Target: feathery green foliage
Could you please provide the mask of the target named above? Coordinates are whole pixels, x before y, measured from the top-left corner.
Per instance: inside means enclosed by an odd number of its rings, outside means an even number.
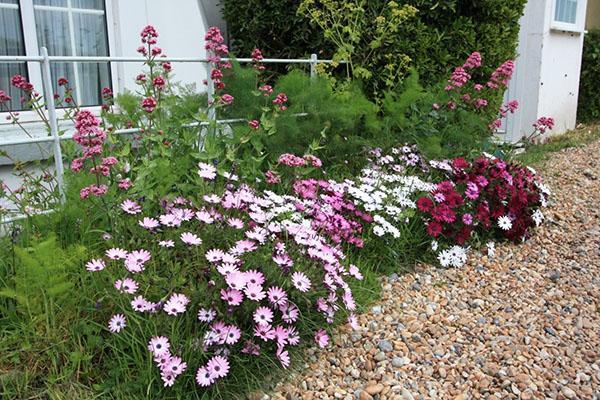
[[[73,287],[73,282],[69,274],[79,267],[86,255],[86,248],[80,245],[75,245],[66,250],[61,249],[56,237],[52,236],[45,240],[26,248],[14,247],[16,258],[14,268],[15,272],[9,285],[0,290],[0,296],[11,298],[16,302],[16,312],[29,316],[32,320],[54,310],[53,306],[70,294]]]

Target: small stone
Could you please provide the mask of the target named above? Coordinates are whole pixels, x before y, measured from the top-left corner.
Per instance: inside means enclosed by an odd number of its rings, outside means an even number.
[[[414,400],[414,397],[407,389],[403,388],[401,393],[402,397],[403,400]]]
[[[385,353],[381,351],[377,353],[376,353],[374,357],[375,360],[379,362],[380,362],[386,359]]]
[[[395,356],[397,357],[393,357],[392,362],[392,366],[397,367],[395,368],[401,367],[410,363],[410,359],[407,357],[399,357]]]
[[[369,393],[364,390],[361,390],[357,398],[360,400],[372,400],[373,398]]]
[[[473,300],[472,300],[470,304],[472,308],[478,308],[483,307],[484,303],[485,303],[484,300],[478,298]]]
[[[381,340],[378,345],[379,349],[383,351],[384,352],[388,352],[393,351],[394,348],[392,343],[388,340]]]
[[[380,305],[376,305],[378,306],[374,306],[371,308],[371,312],[376,315],[377,315],[381,314],[382,310],[382,306]]]
[[[365,388],[365,390],[368,394],[373,395],[375,395],[380,393],[383,391],[384,387],[382,384],[373,384],[375,385],[370,385]]]
[[[568,399],[573,399],[577,398],[577,394],[572,389],[567,386],[563,386],[561,389],[561,393]]]

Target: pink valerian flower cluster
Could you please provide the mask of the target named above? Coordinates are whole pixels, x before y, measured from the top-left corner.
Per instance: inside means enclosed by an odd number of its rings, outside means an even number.
[[[81,146],[82,154],[80,158],[75,158],[71,163],[71,170],[77,173],[82,171],[88,161],[90,165],[89,173],[95,175],[96,179],[96,183],[90,185],[80,190],[80,198],[85,199],[91,195],[97,197],[104,196],[108,190],[108,185],[100,183],[102,177],[108,177],[112,168],[118,163],[117,159],[111,156],[107,157],[102,157],[103,151],[103,145],[106,139],[107,135],[100,127],[100,120],[88,110],[80,110],[75,117],[75,127],[76,131],[73,137],[74,141]]]
[[[265,66],[261,63],[264,58],[261,50],[257,48],[256,48],[252,51],[251,55],[253,62],[253,67],[259,72],[261,72],[265,70]]]
[[[555,120],[551,117],[540,117],[533,125],[535,130],[541,133],[542,134],[546,132],[548,130],[552,130],[555,124]]]
[[[358,244],[358,230],[362,229],[356,221],[362,216],[355,206],[321,181],[317,190],[303,180],[297,186],[300,196],[280,196],[270,191],[258,192],[244,185],[236,188],[230,183],[223,192],[204,195],[198,205],[180,197],[163,204],[162,214],[144,217],[142,208],[135,201],[127,200],[120,206],[126,214],[138,220],[135,224],[146,236],[145,242],[154,241],[160,250],[111,248],[107,250],[106,257],[89,261],[87,268],[95,274],[107,268],[119,278],[114,284],[115,295],[129,296],[131,308],[123,310],[123,314],[140,313],[149,319],[160,313],[175,321],[178,317],[198,319],[203,333],[199,344],[210,359],[196,370],[196,382],[206,388],[228,375],[230,353],[235,350],[248,357],[254,357],[271,351],[285,369],[290,363],[289,346],[296,346],[300,341],[296,324],[305,307],[306,293],[314,291],[319,297],[313,306],[327,323],[332,323],[337,312],[344,310],[350,313],[349,322],[356,323],[353,314],[356,306],[347,278],[363,279],[356,266],[346,264],[342,249],[337,243],[343,239]],[[160,370],[164,385],[171,387],[179,374],[185,372],[184,354],[176,357],[169,350],[178,346],[166,337],[155,337],[150,340],[149,348]],[[174,265],[173,274],[190,263],[194,265],[195,277],[182,286],[165,289],[154,284],[162,270],[154,265]],[[314,336],[320,347],[328,344],[328,338],[323,329]],[[201,164],[202,174],[214,179],[211,164]],[[308,156],[304,163],[321,164],[316,157]],[[197,256],[206,261],[198,271]],[[167,320],[164,332],[172,331]],[[224,231],[230,240],[221,240]]]
[[[448,179],[439,183],[429,194],[418,199],[417,206],[426,224],[428,234],[435,239],[442,239],[454,245],[464,246],[476,231],[479,237],[487,235],[497,235],[514,241],[523,240],[529,237],[534,226],[539,226],[544,218],[539,208],[546,205],[549,192],[532,170],[489,156],[480,156],[471,163],[462,158],[457,158],[449,162],[437,162],[433,164],[435,168],[443,170]],[[464,259],[461,254],[457,256],[443,250],[440,254],[440,262],[445,266],[459,266]]]
[[[18,75],[14,75],[11,79],[11,84],[15,87],[29,93],[33,92],[34,88],[32,83],[28,82],[26,78],[22,76],[17,74]]]
[[[496,89],[502,86],[507,88],[510,80],[514,72],[515,66],[514,61],[510,60],[507,60],[493,72],[490,79],[486,84],[490,89]]]
[[[162,68],[154,75],[149,77],[142,73],[136,77],[136,83],[143,85],[150,80],[150,86],[147,88],[145,97],[141,100],[141,106],[144,111],[149,114],[153,113],[158,104],[157,97],[166,87],[168,74],[172,69],[170,62],[158,61],[158,63]],[[161,48],[157,46],[158,33],[155,27],[149,25],[144,27],[140,34],[142,44],[137,51],[147,58],[146,64],[151,65],[156,62],[157,57],[166,57]]]
[[[273,101],[272,103],[277,106],[277,107],[280,111],[284,111],[287,110],[288,106],[287,105],[288,99],[285,93],[279,93]]]
[[[205,36],[205,48],[208,54],[208,60],[211,65],[211,70],[209,78],[212,82],[216,93],[218,94],[225,89],[225,84],[222,79],[224,75],[223,71],[233,68],[229,61],[222,61],[222,58],[228,57],[229,53],[228,48],[218,27],[210,27]],[[228,105],[233,102],[233,96],[225,94],[218,99],[218,103]],[[205,81],[206,85],[209,81]]]
[[[5,91],[1,90],[0,91],[0,105],[2,105],[4,103],[11,101],[11,97],[8,95],[7,95]]]

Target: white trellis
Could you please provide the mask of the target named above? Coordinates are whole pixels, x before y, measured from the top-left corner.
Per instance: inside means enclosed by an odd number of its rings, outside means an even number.
[[[73,132],[67,132],[60,136],[59,132],[50,63],[62,62],[83,63],[113,62],[122,63],[144,63],[147,59],[139,57],[123,57],[101,56],[92,57],[82,56],[49,56],[46,47],[41,47],[41,56],[0,56],[0,63],[15,63],[32,62],[40,64],[42,72],[43,90],[46,111],[50,128],[50,135],[45,137],[27,137],[10,140],[3,140],[0,136],[0,147],[15,145],[22,145],[38,143],[52,143],[57,184],[61,198],[64,202],[64,163],[60,141],[72,140]],[[220,125],[246,122],[246,119],[232,119],[218,120],[214,111],[214,107],[210,107],[214,94],[214,87],[208,78],[207,93],[209,110],[208,121],[198,122],[188,124],[184,127],[206,127],[216,123]],[[316,54],[312,54],[310,58],[304,59],[282,59],[266,58],[260,61],[264,63],[281,64],[306,64],[310,66],[310,77],[316,77],[316,67],[318,63],[331,64],[334,60],[319,60]],[[211,61],[205,58],[161,57],[160,62],[197,63],[204,64],[207,77],[210,77]],[[132,134],[141,132],[138,128],[114,130],[113,134]],[[25,218],[25,216],[14,216],[0,220],[0,224],[11,222]],[[242,63],[250,63],[255,61],[251,58],[223,59],[223,61],[236,61]],[[301,116],[306,114],[297,114]]]

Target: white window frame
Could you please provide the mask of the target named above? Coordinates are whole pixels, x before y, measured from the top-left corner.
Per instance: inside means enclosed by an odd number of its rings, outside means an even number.
[[[18,3],[21,19],[22,31],[26,56],[40,56],[36,29],[31,27],[36,27],[33,0],[19,0]],[[72,8],[74,10],[80,11],[91,14],[104,14],[108,40],[108,56],[112,55],[113,51],[116,47],[116,31],[115,27],[117,19],[115,14],[116,0],[105,0],[105,11]],[[37,90],[41,93],[43,92],[41,65],[39,62],[26,62],[29,80]],[[39,122],[40,118],[35,111],[14,111],[19,113],[19,121],[22,123]],[[118,69],[115,63],[109,63],[111,78],[111,84],[115,92],[118,87]],[[0,126],[5,125],[13,124],[5,118],[10,114],[7,112],[0,112]],[[35,9],[54,10],[64,10],[65,7],[44,6],[38,5]],[[101,106],[90,106],[88,107],[81,107],[99,115],[101,110]],[[63,119],[66,111],[61,108],[56,110],[58,119]],[[53,88],[57,90],[57,82],[53,82]],[[77,68],[74,67],[75,74],[77,77]],[[68,11],[71,17],[73,11]],[[72,47],[75,43],[72,37]],[[74,29],[70,29],[72,35]]]
[[[585,16],[587,4],[587,0],[577,0],[577,5],[575,23],[571,23],[560,21],[558,21],[555,19],[558,0],[552,0],[551,16],[551,20],[550,27],[552,30],[570,32],[579,33],[583,33],[585,30]]]

